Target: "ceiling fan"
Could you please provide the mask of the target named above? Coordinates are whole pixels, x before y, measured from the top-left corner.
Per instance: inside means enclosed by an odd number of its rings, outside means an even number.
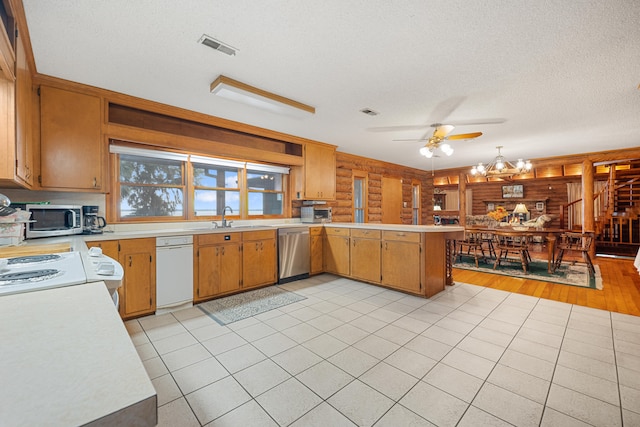
[[[450,133],[456,126],[445,124],[436,123],[431,125],[435,129],[432,136],[428,138],[414,139],[405,139],[393,140],[396,141],[408,141],[413,142],[422,141],[426,141],[425,146],[420,149],[420,154],[421,154],[428,158],[433,157],[436,149],[440,148],[441,151],[448,156],[453,155],[453,148],[447,143],[444,141],[451,140],[463,140],[476,138],[482,135],[482,132],[476,132],[450,135]]]

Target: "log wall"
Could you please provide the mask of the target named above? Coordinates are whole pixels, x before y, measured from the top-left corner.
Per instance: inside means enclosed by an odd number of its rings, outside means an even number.
[[[412,194],[412,180],[419,181],[421,188],[421,224],[433,224],[432,214],[433,198],[433,180],[429,172],[353,155],[336,152],[336,201],[327,201],[327,206],[332,207],[333,222],[353,222],[352,208],[353,204],[352,190],[354,170],[367,172],[367,204],[366,221],[370,223],[381,223],[382,217],[382,191],[381,184],[383,176],[400,178],[402,182],[403,201],[408,206],[402,210],[402,224],[412,224],[411,198]],[[292,217],[299,217],[302,201],[294,201],[292,207]]]

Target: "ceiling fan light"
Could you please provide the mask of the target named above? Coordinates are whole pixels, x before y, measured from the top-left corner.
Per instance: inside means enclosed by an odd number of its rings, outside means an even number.
[[[420,154],[428,158],[431,158],[433,155],[433,151],[426,147],[426,146],[424,147],[423,147],[419,150]]]
[[[501,171],[505,168],[505,164],[504,163],[501,159],[496,162],[495,167],[496,169]]]
[[[453,149],[450,145],[445,143],[440,146],[441,150],[448,156],[450,156],[452,155],[454,150]]]
[[[523,170],[521,169],[525,168],[525,163],[522,159],[518,159],[517,164],[518,165],[516,165],[518,169]]]
[[[477,167],[477,169],[480,173],[484,173],[485,172],[485,168],[483,164],[481,163],[479,163]]]
[[[525,164],[525,168],[528,172],[529,171],[532,169],[532,165],[530,161],[528,159]]]

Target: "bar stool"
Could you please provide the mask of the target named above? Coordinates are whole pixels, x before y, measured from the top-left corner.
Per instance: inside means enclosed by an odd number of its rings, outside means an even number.
[[[595,269],[589,254],[589,252],[595,238],[595,232],[589,232],[581,233],[575,232],[566,232],[561,234],[556,242],[558,252],[553,265],[553,273],[561,266],[565,251],[581,252],[583,259],[587,265],[590,277],[595,277]]]

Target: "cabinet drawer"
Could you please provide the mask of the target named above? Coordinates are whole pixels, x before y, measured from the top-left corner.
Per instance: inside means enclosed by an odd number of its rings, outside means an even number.
[[[242,239],[242,232],[232,232],[230,233],[221,233],[198,235],[197,241],[199,245],[205,245],[225,243],[234,242],[240,242]]]
[[[351,229],[351,237],[357,238],[361,238],[380,239],[381,235],[381,231],[380,230],[358,229]]]
[[[392,231],[383,231],[383,240],[389,240],[411,242],[416,242],[416,243],[420,242],[421,234],[414,232]]]
[[[265,240],[268,239],[275,239],[275,230],[262,230],[260,231],[243,232],[243,241]]]
[[[309,231],[311,236],[318,236],[322,235],[322,233],[323,227],[315,226],[317,227],[309,227]]]
[[[350,229],[346,228],[325,227],[325,231],[327,235],[350,236]]]

